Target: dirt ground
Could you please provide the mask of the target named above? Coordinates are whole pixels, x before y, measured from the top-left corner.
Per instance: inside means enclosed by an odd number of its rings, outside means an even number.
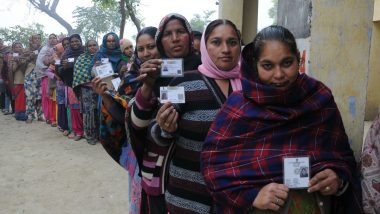
[[[34,122],[30,124],[17,121],[11,116],[5,116],[0,112],[0,214],[12,213],[43,214],[47,213],[72,214],[78,213],[83,214],[89,213],[93,214],[112,213],[128,213],[128,174],[109,157],[100,144],[94,146],[88,145],[84,139],[77,142],[67,139],[56,129],[42,122]]]

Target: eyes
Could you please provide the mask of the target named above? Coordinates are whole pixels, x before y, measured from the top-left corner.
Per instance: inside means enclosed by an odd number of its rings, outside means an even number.
[[[170,31],[164,31],[163,36],[163,38],[168,38],[173,36],[173,34],[176,34],[176,36],[181,36],[187,34],[187,31],[183,28],[181,28],[176,30]]]
[[[238,39],[234,38],[230,38],[226,40],[226,44],[229,46],[234,47],[238,45],[239,45],[239,43]],[[215,46],[220,46],[223,42],[224,41],[220,38],[213,38],[211,39],[210,40],[210,44],[214,45]]]
[[[145,48],[148,50],[152,50],[156,48],[156,45],[154,44],[149,44],[144,47],[145,46],[138,46],[137,48],[137,52],[142,52],[146,49]]]
[[[285,59],[280,62],[280,66],[283,68],[288,68],[292,66],[294,61],[296,60],[293,58],[287,58]],[[264,69],[269,71],[270,70],[274,68],[275,66],[275,64],[269,61],[264,61],[260,63],[260,66]]]

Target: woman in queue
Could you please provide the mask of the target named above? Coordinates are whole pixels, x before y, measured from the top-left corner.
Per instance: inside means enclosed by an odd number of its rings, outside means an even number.
[[[355,172],[356,162],[348,141],[340,114],[330,89],[319,81],[299,72],[300,58],[295,39],[290,31],[280,26],[270,26],[260,31],[252,42],[245,47],[242,54],[243,58],[242,72],[246,79],[242,80],[242,91],[234,92],[228,99],[219,113],[210,129],[202,150],[202,173],[208,188],[216,204],[218,213],[343,213],[361,213],[361,205],[360,186]],[[311,173],[301,173],[302,169],[300,163],[291,162],[289,158],[304,160],[305,168]],[[294,170],[284,170],[290,166]]]

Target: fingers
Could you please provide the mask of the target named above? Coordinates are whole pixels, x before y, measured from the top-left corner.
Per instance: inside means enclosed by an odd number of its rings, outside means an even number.
[[[103,95],[104,93],[107,89],[107,85],[104,81],[103,83],[102,80],[98,77],[97,77],[92,80],[92,84],[94,91],[100,95]]]
[[[288,192],[289,190],[285,185],[281,184],[274,183],[270,183],[262,188],[259,192],[253,203],[253,206],[259,209],[266,210],[271,210],[278,211],[285,204],[288,197]]]
[[[177,127],[178,113],[175,109],[173,105],[169,102],[167,103],[165,103],[159,110],[156,117],[157,122],[162,129],[169,132],[172,132],[176,131]]]
[[[308,192],[314,192],[319,191],[321,194],[326,195],[331,195],[336,193],[339,187],[339,183],[340,179],[334,171],[330,169],[326,169],[318,173],[310,180],[309,185]]]

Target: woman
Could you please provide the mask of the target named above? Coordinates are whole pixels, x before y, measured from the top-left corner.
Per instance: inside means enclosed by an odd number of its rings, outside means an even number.
[[[167,188],[165,192],[165,199],[167,208],[170,213],[185,213],[189,212],[200,213],[213,213],[211,197],[207,190],[200,172],[200,164],[199,160],[201,148],[208,129],[221,105],[231,92],[237,90],[241,90],[240,77],[240,67],[239,63],[240,55],[240,44],[241,38],[239,33],[234,24],[228,20],[223,20],[219,19],[212,22],[208,25],[202,38],[201,47],[202,64],[198,67],[198,71],[185,72],[184,77],[176,78],[170,82],[169,86],[184,86],[186,103],[173,105],[170,102],[163,105],[158,111],[156,118],[158,124],[164,132],[164,137],[175,136],[174,144],[176,149],[171,153],[172,157],[169,161],[169,171]],[[160,135],[156,135],[154,139],[160,139]],[[161,133],[159,130],[155,133]]]
[[[380,159],[379,155],[380,149],[380,107],[378,114],[372,123],[367,133],[363,146],[363,150],[361,156],[361,172],[362,174],[361,179],[361,183],[363,190],[363,202],[364,212],[368,214],[379,213],[380,211],[380,203],[379,205],[380,197]]]
[[[131,65],[133,62],[132,55],[133,57],[133,46],[131,41],[127,39],[121,39],[120,42],[120,48],[122,53],[121,57],[121,61],[118,66],[117,70],[118,70],[121,76],[123,76],[129,70]]]
[[[49,116],[49,103],[48,84],[47,69],[50,63],[46,62],[45,58],[49,51],[50,50],[58,43],[57,36],[54,34],[50,34],[49,37],[47,44],[42,48],[38,55],[36,63],[37,79],[41,79],[41,95],[42,109],[44,116],[45,120],[48,124],[50,123]]]
[[[70,38],[66,37],[60,43],[56,45],[56,56],[54,64],[55,64],[55,69],[56,73],[58,76],[56,83],[56,93],[57,107],[58,105],[57,112],[57,116],[58,130],[62,132],[64,136],[68,136],[70,134],[70,130],[68,118],[70,118],[70,114],[69,113],[70,109],[68,108],[67,107],[67,88],[62,80],[59,76],[59,70],[63,68],[61,66],[61,61],[64,51],[69,48],[70,44],[69,43],[69,39]]]
[[[79,98],[81,105],[81,112],[83,116],[84,133],[88,144],[95,145],[98,139],[99,126],[98,107],[97,109],[98,96],[94,91],[91,84],[92,77],[91,72],[95,62],[95,55],[98,50],[98,43],[94,40],[88,40],[85,46],[85,50],[83,54],[79,56],[74,66],[73,89],[79,92]]]
[[[242,91],[231,94],[216,118],[210,129],[204,144],[201,157],[202,163],[202,174],[216,204],[217,212],[242,213],[246,212],[259,213],[271,213],[276,210],[282,213],[361,213],[360,202],[360,187],[355,173],[356,163],[346,135],[340,115],[330,90],[322,83],[304,74],[299,74],[299,64],[300,58],[295,39],[289,30],[280,26],[270,26],[260,31],[252,42],[244,48],[242,55],[245,65],[242,69],[246,78],[242,82]],[[300,190],[290,189],[284,184],[283,159],[289,157],[310,157],[310,179],[308,187]]]
[[[135,54],[133,63],[129,72],[125,74],[118,90],[117,93],[109,91],[109,94],[105,93],[106,89],[106,85],[98,78],[93,79],[94,88],[102,97],[103,102],[102,109],[102,115],[103,119],[101,125],[101,142],[108,153],[128,171],[130,177],[129,182],[130,207],[129,212],[132,213],[139,213],[140,208],[145,208],[146,201],[141,203],[141,179],[139,176],[139,169],[136,158],[131,146],[130,141],[126,136],[124,122],[124,115],[127,109],[127,116],[130,109],[129,103],[133,97],[138,86],[138,82],[135,80],[138,74],[141,64],[147,61],[147,60],[159,58],[159,54],[155,44],[154,38],[157,28],[153,27],[146,27],[139,32],[136,38],[137,47],[134,53]]]
[[[12,53],[9,59],[8,68],[10,80],[13,80],[12,89],[12,102],[15,102],[12,106],[16,107],[12,110],[15,112],[15,116],[16,120],[24,121],[27,119],[26,114],[26,104],[24,84],[25,72],[27,64],[27,60],[23,56],[23,48],[22,43],[18,42],[14,42],[12,45]]]
[[[79,56],[84,52],[84,47],[82,46],[82,42],[81,38],[79,34],[74,34],[69,37],[70,45],[67,49],[66,48],[62,57],[62,69],[58,72],[61,78],[67,87],[67,96],[68,104],[70,109],[70,113],[71,125],[73,132],[68,135],[69,138],[78,141],[83,137],[83,121],[82,116],[80,112],[80,103],[77,99],[72,88],[73,77],[74,69],[74,65]]]
[[[96,55],[96,62],[101,62],[102,59],[107,58],[110,63],[111,63],[114,73],[119,73],[118,67],[120,62],[121,62],[122,53],[120,49],[120,44],[119,38],[115,33],[111,32],[109,33],[108,33],[103,37],[102,44],[100,49]]]
[[[26,123],[32,123],[32,121],[36,119],[35,116],[35,112],[41,112],[41,107],[38,103],[36,98],[37,98],[39,93],[37,86],[41,84],[36,82],[38,81],[34,70],[36,65],[36,60],[41,48],[41,34],[36,34],[31,36],[29,40],[29,49],[27,52],[28,57],[27,58],[28,63],[27,68],[25,72],[25,79],[24,84],[26,99],[26,110],[27,118]],[[39,115],[41,114],[36,113]]]

